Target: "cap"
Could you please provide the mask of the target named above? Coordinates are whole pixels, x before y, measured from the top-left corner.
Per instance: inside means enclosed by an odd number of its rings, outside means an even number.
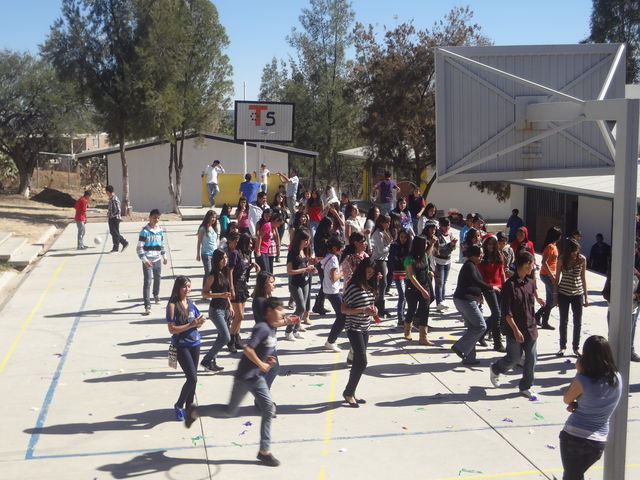
[[[425,224],[425,228],[430,227],[439,227],[439,222],[434,219],[428,219]]]

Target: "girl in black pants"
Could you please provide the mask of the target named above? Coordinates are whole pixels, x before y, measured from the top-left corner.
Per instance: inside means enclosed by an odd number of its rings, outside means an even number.
[[[166,318],[169,331],[172,335],[171,344],[177,348],[177,360],[186,376],[186,381],[182,388],[180,395],[174,406],[177,421],[184,421],[184,408],[190,406],[194,399],[197,381],[197,370],[201,338],[198,329],[204,323],[205,319],[193,302],[187,298],[191,290],[191,280],[184,276],[178,276],[175,281],[169,301],[166,308]]]
[[[429,308],[434,298],[431,280],[431,272],[428,257],[433,247],[432,243],[422,236],[418,236],[413,239],[409,254],[404,260],[404,264],[407,276],[406,283],[407,314],[405,320],[404,337],[408,340],[412,340],[411,333],[412,324],[415,318],[419,327],[420,336],[419,343],[428,346],[436,345],[427,338],[428,330]]]
[[[378,312],[375,306],[376,276],[376,269],[372,260],[365,258],[358,265],[344,293],[341,310],[345,317],[345,327],[353,352],[353,361],[348,382],[343,393],[343,397],[349,406],[358,408],[360,404],[365,404],[365,400],[356,398],[355,393],[360,379],[367,365],[366,349],[368,342],[371,319]]]

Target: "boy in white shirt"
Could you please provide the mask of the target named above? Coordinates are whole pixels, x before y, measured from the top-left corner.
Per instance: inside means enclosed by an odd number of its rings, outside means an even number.
[[[324,272],[322,287],[326,299],[328,299],[336,314],[336,318],[332,327],[327,341],[324,346],[325,349],[331,350],[337,352],[342,350],[335,343],[345,324],[345,317],[342,312],[341,307],[342,303],[341,284],[343,273],[340,268],[339,257],[344,247],[342,240],[338,236],[333,236],[327,240],[327,255],[321,259],[320,265]]]

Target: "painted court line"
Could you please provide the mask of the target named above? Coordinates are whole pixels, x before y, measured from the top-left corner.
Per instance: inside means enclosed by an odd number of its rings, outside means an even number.
[[[34,450],[40,436],[39,430],[43,428],[61,373],[64,366],[79,323],[81,318],[81,314],[85,307],[94,282],[95,277],[104,254],[105,243],[103,243],[103,249],[97,261],[92,273],[79,309],[80,314],[75,318],[65,343],[63,351],[42,405],[34,430],[36,431],[31,435],[25,455],[25,459],[31,459],[34,455]]]
[[[326,414],[325,431],[323,441],[323,447],[322,456],[325,457],[328,453],[328,445],[331,440],[331,434],[333,422],[333,409],[329,409]],[[337,374],[337,370],[333,369],[331,377],[331,386],[328,400],[328,404],[332,403],[335,398],[335,390]],[[318,480],[325,480],[325,466],[323,463],[318,476]],[[338,352],[334,352],[334,365],[338,363],[340,359]]]
[[[40,295],[29,315],[23,324],[17,336],[12,343],[9,349],[0,364],[0,373],[4,370],[15,349],[20,341],[23,335],[38,311],[47,295],[56,281],[59,275],[69,258],[68,257],[61,261],[61,262],[54,272],[49,282]]]

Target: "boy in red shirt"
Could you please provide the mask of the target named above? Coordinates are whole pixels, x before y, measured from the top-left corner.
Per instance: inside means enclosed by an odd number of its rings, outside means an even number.
[[[74,207],[76,212],[74,219],[75,219],[78,231],[77,236],[77,249],[82,250],[88,248],[83,242],[85,231],[86,216],[88,201],[92,194],[91,190],[86,190],[83,196],[77,200]]]

